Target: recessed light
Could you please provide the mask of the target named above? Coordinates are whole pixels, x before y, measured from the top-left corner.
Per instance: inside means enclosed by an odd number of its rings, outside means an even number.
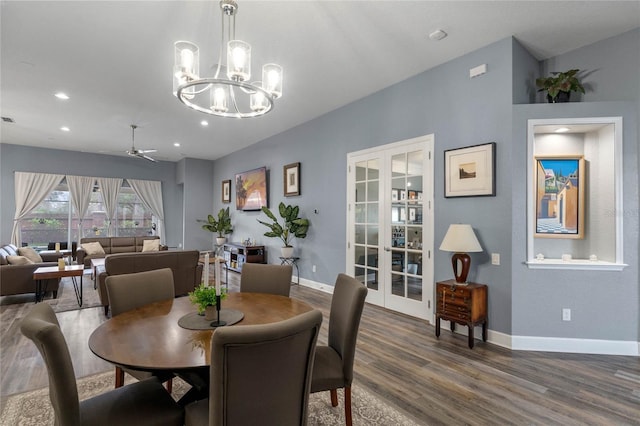
[[[60,129],[61,131],[68,132],[70,131],[70,128],[66,126],[62,126]]]
[[[173,144],[173,146],[178,147],[182,146],[181,145],[180,143],[176,142]]]
[[[55,94],[55,97],[62,100],[68,100],[69,98],[69,96],[62,92],[59,92]]]
[[[205,120],[202,120],[200,124],[203,126],[208,126],[209,123]]]
[[[563,127],[556,129],[555,132],[560,133],[565,133],[570,131],[570,129],[566,127]]]
[[[429,38],[434,41],[438,41],[443,39],[443,38],[447,37],[447,33],[444,31],[440,29],[438,29],[429,34]]]

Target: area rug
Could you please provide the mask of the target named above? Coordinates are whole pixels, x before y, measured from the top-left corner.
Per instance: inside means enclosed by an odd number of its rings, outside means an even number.
[[[53,410],[50,403],[48,387],[8,397],[0,420],[0,426],[41,426],[54,424]],[[353,425],[395,425],[417,426],[418,424],[402,413],[372,393],[355,385],[352,390]],[[339,407],[331,407],[328,391],[310,395],[309,410],[309,425],[328,426],[345,424],[343,400],[343,394],[339,391]],[[108,372],[82,378],[77,381],[80,399],[85,399],[107,391],[113,388],[114,372]],[[172,396],[177,400],[189,389],[189,385],[180,379],[174,379]],[[135,380],[127,376],[127,383]]]
[[[94,284],[89,274],[83,277],[83,302],[82,307],[79,307],[73,286],[71,277],[62,278],[58,292],[58,297],[54,299],[51,292],[47,293],[43,301],[51,305],[55,312],[63,312],[80,309],[96,307],[101,305],[97,289],[93,288]],[[17,309],[21,303],[30,306],[34,303],[34,294],[24,294],[20,295],[5,296],[0,299],[0,306],[5,307],[12,306],[12,309]]]

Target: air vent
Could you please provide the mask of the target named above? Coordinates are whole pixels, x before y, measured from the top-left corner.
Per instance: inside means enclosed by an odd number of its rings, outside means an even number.
[[[8,117],[3,117],[5,116],[1,117],[3,122],[11,123],[15,123],[15,122],[12,118]]]

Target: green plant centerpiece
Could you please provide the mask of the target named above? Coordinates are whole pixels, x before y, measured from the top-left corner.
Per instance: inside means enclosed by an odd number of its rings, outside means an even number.
[[[218,238],[225,238],[225,236],[233,232],[229,210],[229,207],[220,209],[217,215],[217,218],[210,214],[208,216],[206,221],[201,220],[198,222],[202,222],[206,223],[202,226],[202,229],[218,234]]]
[[[266,222],[258,219],[258,222],[269,228],[269,231],[265,232],[263,236],[270,237],[279,238],[284,244],[283,248],[293,249],[291,243],[294,238],[306,238],[310,224],[309,220],[304,218],[299,218],[299,206],[285,205],[282,201],[278,207],[278,212],[283,220],[281,223],[272,212],[266,207],[262,207],[262,211],[272,222]],[[291,250],[287,256],[283,250],[283,257],[291,257],[292,252]]]
[[[584,94],[585,90],[577,76],[579,69],[572,69],[565,72],[551,72],[552,76],[537,78],[536,81],[536,85],[540,91],[547,91],[547,98],[550,103],[565,102],[569,102],[570,93],[573,91]]]
[[[194,291],[188,293],[189,299],[193,304],[197,306],[198,312],[199,315],[203,315],[205,311],[208,306],[216,306],[216,290],[215,286],[208,286],[204,283],[194,289]],[[225,300],[227,293],[225,288],[221,288],[221,300]]]

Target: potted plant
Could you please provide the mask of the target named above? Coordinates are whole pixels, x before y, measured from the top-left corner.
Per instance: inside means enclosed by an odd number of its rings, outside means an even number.
[[[207,221],[199,221],[205,223],[202,228],[211,232],[217,233],[216,244],[219,246],[225,243],[226,239],[226,235],[232,233],[233,229],[231,223],[230,215],[229,211],[229,207],[225,208],[227,209],[223,208],[218,212],[217,218],[210,214],[209,213]]]
[[[573,91],[580,92],[584,94],[585,90],[583,86],[580,82],[577,76],[579,69],[572,69],[565,72],[551,72],[552,76],[537,78],[536,81],[536,85],[539,89],[538,91],[547,91],[547,99],[549,103],[569,102],[570,93]]]
[[[270,230],[263,236],[280,238],[284,245],[282,249],[282,256],[286,258],[291,258],[293,254],[293,247],[290,243],[294,237],[299,238],[305,238],[310,224],[309,220],[298,217],[299,211],[299,206],[285,205],[282,201],[278,208],[283,223],[279,222],[275,215],[266,207],[262,207],[262,212],[267,215],[271,222],[262,221],[258,219],[258,222],[268,227]]]
[[[198,314],[200,315],[204,315],[206,320],[213,320],[215,317],[216,295],[216,290],[215,286],[209,286],[204,283],[194,289],[194,291],[188,293],[189,299],[193,304],[197,306]],[[221,301],[226,297],[226,289],[221,288]]]

